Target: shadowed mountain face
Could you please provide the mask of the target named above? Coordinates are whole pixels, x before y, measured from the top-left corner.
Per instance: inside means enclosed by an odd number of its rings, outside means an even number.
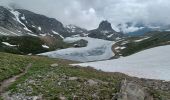
[[[57,20],[56,19],[47,17],[43,15],[37,14],[27,10],[19,9],[10,9],[0,6],[0,35],[20,36],[25,35],[40,36],[44,36],[48,35],[54,37],[62,39],[62,38],[69,37],[73,35],[81,34],[84,32],[88,33],[86,32],[88,31],[79,27],[74,26],[74,31],[69,31],[72,30],[70,27],[65,27],[62,23]]]
[[[116,40],[116,38],[121,38],[123,35],[123,33],[116,32],[116,31],[112,29],[111,23],[110,23],[107,21],[103,21],[98,25],[100,26],[96,29],[89,31],[89,35],[87,36],[94,38],[104,39],[109,40]]]
[[[10,35],[14,36],[18,35],[17,36],[22,34],[26,34],[26,30],[24,30],[24,26],[15,20],[18,20],[16,19],[15,19],[15,15],[10,12],[10,10],[1,6],[0,7],[0,35]]]
[[[18,9],[16,10],[20,13],[21,13],[19,17],[20,17],[20,19],[26,26],[34,31],[36,32],[34,33],[52,33],[52,31],[55,31],[60,33],[64,33],[65,31],[64,27],[62,23],[53,18],[49,18],[45,16],[37,14],[34,13],[26,10]]]
[[[102,21],[99,25],[98,30],[105,31],[114,31],[115,32],[112,28],[111,23],[110,23],[107,21]]]

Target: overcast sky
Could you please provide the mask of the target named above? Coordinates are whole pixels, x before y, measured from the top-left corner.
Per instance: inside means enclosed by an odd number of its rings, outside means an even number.
[[[60,21],[64,24],[73,24],[89,29],[97,28],[100,21],[105,19],[111,22],[113,27],[121,23],[132,22],[136,23],[139,22],[147,24],[162,24],[167,25],[165,24],[170,24],[170,0],[0,0],[0,4],[3,5],[7,5],[11,3],[13,3],[17,5],[17,7],[26,9],[37,13],[46,15],[47,16],[55,18]]]

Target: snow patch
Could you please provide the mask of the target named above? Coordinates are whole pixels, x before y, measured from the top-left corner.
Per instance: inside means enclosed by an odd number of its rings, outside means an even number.
[[[127,47],[120,47],[121,50],[125,49]]]
[[[133,41],[135,42],[140,42],[144,40],[149,39],[151,37],[147,37],[137,40]]]
[[[35,27],[37,26],[32,25],[32,27],[36,28]]]
[[[116,47],[115,50],[120,50],[121,49],[122,50],[126,48],[127,47]]]
[[[100,31],[104,34],[108,34],[110,31]]]
[[[15,16],[16,21],[17,21],[21,24],[23,25],[25,30],[31,32],[32,34],[32,31],[27,28],[25,24],[20,21],[19,17],[20,13],[17,11],[13,10],[9,11]]]
[[[43,48],[45,48],[49,49],[49,46],[46,45],[42,45]]]
[[[1,42],[7,46],[14,47],[18,45],[13,45],[7,42]]]
[[[123,45],[125,45],[129,43],[129,41],[124,41],[120,44]]]
[[[25,16],[24,15],[20,18],[23,20],[26,20]]]
[[[111,34],[106,37],[110,38],[114,35],[112,34]]]
[[[127,57],[122,57],[118,59],[102,61],[86,63],[76,64],[71,64],[73,65],[77,65],[85,67],[90,66],[94,68],[99,70],[99,69],[106,72],[119,72],[127,74],[133,76],[141,78],[156,79],[170,81],[170,61],[170,52],[169,54],[170,49],[170,45],[166,45],[168,46],[162,46],[149,49],[135,54]]]
[[[119,37],[117,37],[116,40],[121,40],[121,38]]]
[[[42,28],[40,27],[38,27],[38,29],[40,32]]]
[[[40,36],[44,36],[43,37],[48,35],[46,34],[40,34]]]
[[[53,33],[60,36],[63,40],[65,38],[57,32],[52,30]]]
[[[74,32],[72,33],[76,32],[76,28],[78,28],[74,25],[67,25],[66,28],[68,28],[70,32]]]
[[[109,41],[98,39],[91,38],[87,37],[77,37],[73,38],[69,37],[63,40],[68,43],[72,43],[82,39],[88,41],[88,43],[87,47],[77,48],[71,48],[59,50],[45,53],[39,54],[40,55],[48,56],[49,57],[54,58],[58,58],[71,60],[76,61],[85,62],[92,61],[105,60],[109,59],[114,56],[114,54],[112,50],[112,46],[114,43],[113,41]]]
[[[27,33],[28,35],[37,37],[38,35],[33,34],[29,33]]]

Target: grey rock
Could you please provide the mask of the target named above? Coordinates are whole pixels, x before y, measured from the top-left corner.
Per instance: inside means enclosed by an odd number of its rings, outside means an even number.
[[[91,86],[93,86],[98,84],[98,82],[91,79],[90,79],[86,82]]]
[[[88,43],[88,41],[82,39],[78,41],[77,41],[71,44],[74,44],[74,47],[86,47]]]
[[[65,96],[61,96],[60,95],[59,100],[66,100],[66,97]]]
[[[69,77],[69,79],[67,80],[73,81],[79,79],[76,77]]]
[[[117,100],[153,100],[153,97],[142,87],[132,82],[127,82],[129,81],[125,80],[123,82],[122,80],[121,86],[120,93],[118,93],[118,95]]]
[[[58,67],[58,64],[56,63],[54,64],[49,65],[52,67]]]

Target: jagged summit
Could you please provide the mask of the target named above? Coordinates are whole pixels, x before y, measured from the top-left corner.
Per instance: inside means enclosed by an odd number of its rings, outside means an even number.
[[[99,24],[99,25],[98,29],[101,30],[114,31],[112,28],[111,23],[106,20],[105,20],[103,21]]]
[[[123,33],[116,32],[113,28],[112,29],[111,23],[106,20],[105,20],[100,23],[98,28],[90,31],[89,32],[88,36],[94,38],[96,38],[108,40],[116,40],[117,38],[121,38],[123,35]]]

